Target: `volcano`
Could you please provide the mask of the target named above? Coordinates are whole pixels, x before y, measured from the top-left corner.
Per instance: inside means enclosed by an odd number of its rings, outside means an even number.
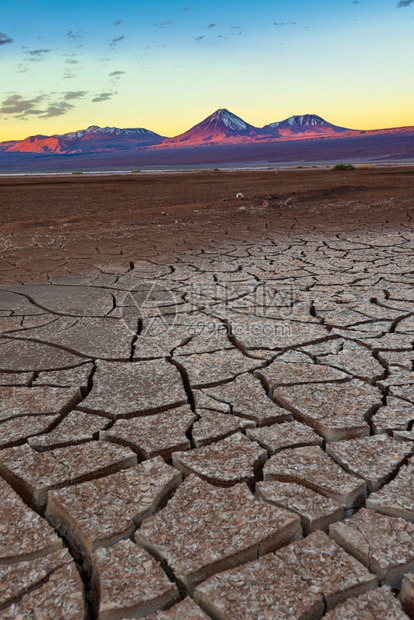
[[[206,144],[234,144],[254,142],[265,140],[273,139],[277,136],[277,132],[271,132],[254,126],[247,123],[242,119],[226,109],[219,109],[200,123],[194,126],[184,133],[173,138],[164,140],[163,145],[189,145],[200,146]]]
[[[353,130],[337,126],[324,120],[323,118],[314,114],[307,114],[305,115],[294,115],[282,121],[269,124],[263,127],[264,130],[278,137],[286,139],[292,138],[295,139],[323,136],[334,136],[346,132],[353,132]]]

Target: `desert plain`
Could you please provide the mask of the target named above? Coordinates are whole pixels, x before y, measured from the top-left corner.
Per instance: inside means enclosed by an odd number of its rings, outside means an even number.
[[[160,620],[389,619],[414,618],[414,166],[363,166],[350,170],[333,170],[331,166],[257,170],[199,170],[190,172],[0,177],[0,584],[0,618],[114,619],[135,617]]]

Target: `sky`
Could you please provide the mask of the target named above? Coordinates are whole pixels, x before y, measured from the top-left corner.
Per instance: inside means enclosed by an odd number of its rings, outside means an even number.
[[[0,23],[0,140],[21,139],[35,134],[54,135],[86,128],[90,125],[146,128],[165,136],[174,136],[185,131],[219,108],[227,108],[252,125],[259,126],[282,120],[296,114],[316,113],[336,125],[358,129],[369,129],[414,125],[414,0],[185,0],[1,0]]]

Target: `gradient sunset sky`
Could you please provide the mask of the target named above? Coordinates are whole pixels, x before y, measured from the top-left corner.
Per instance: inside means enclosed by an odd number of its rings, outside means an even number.
[[[414,0],[260,0],[256,2],[249,0],[165,0],[150,2],[134,0],[1,0],[0,27],[0,140],[19,139],[35,134],[49,135],[82,129],[92,124],[122,127],[144,127],[166,136],[178,135],[219,108],[226,107],[253,125],[261,126],[298,114],[314,113],[337,125],[359,129],[370,129],[414,124]]]

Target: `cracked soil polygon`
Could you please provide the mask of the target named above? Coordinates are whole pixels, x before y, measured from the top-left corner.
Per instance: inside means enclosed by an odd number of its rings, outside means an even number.
[[[298,420],[311,426],[329,442],[360,437],[368,436],[370,431],[366,418],[377,408],[381,405],[381,394],[378,388],[366,384],[358,380],[353,380],[346,383],[330,383],[314,384],[311,391],[306,385],[299,385],[277,388],[274,393],[274,400],[293,413]]]
[[[168,460],[175,451],[190,449],[191,444],[186,434],[197,417],[187,405],[149,416],[143,416],[127,420],[119,420],[108,430],[100,433],[100,439],[104,439],[127,446],[136,452],[141,460],[160,455]]]
[[[215,487],[192,475],[183,482],[165,508],[155,515],[145,520],[135,535],[136,541],[158,558],[164,560],[187,590],[191,594],[195,586],[213,574],[252,560],[276,549],[301,536],[299,516],[256,499],[244,483],[230,488]]]
[[[181,405],[187,402],[187,397],[181,380],[181,376],[176,367],[164,360],[160,359],[151,361],[134,363],[98,361],[96,373],[93,380],[93,387],[91,392],[81,404],[80,408],[88,412],[106,415],[112,419],[131,416],[132,414],[141,415],[152,412],[156,412],[164,408]]]
[[[329,611],[349,597],[356,596],[376,587],[377,583],[377,578],[365,568],[365,566],[343,550],[338,544],[321,531],[317,531],[300,541],[292,543],[278,551],[277,555],[312,587],[314,592],[319,592],[323,594],[327,610]]]
[[[75,564],[67,550],[63,549],[45,557],[6,566],[0,566],[0,578],[3,585],[0,596],[1,617],[8,620],[16,620],[22,618],[40,618],[44,620],[83,620],[85,616],[85,607],[83,585]]]
[[[157,608],[170,605],[179,599],[178,587],[168,579],[165,573],[153,557],[143,549],[136,545],[130,540],[124,540],[110,547],[97,549],[93,554],[92,569],[92,582],[95,610],[100,620],[115,620],[121,618],[135,616],[142,616],[154,612]]]
[[[41,511],[46,505],[48,491],[79,483],[91,478],[102,476],[135,465],[137,461],[136,455],[130,449],[105,442],[99,442],[95,441],[77,446],[71,446],[41,453],[35,451],[27,444],[20,446],[6,449],[0,452],[0,473],[19,493],[28,503],[33,505]]]
[[[265,620],[294,618],[298,620],[317,620],[322,615],[324,606],[321,594],[314,589],[279,558],[273,554],[269,554],[259,559],[242,566],[217,574],[195,588],[194,597],[196,601],[213,618],[224,620],[261,618]]]
[[[275,454],[282,450],[287,448],[302,447],[308,445],[322,445],[322,438],[313,431],[310,427],[295,421],[293,422],[287,422],[257,429],[247,430],[246,435],[251,439],[257,442],[271,454]]]
[[[179,472],[165,464],[162,458],[158,457],[108,476],[49,493],[46,516],[58,531],[70,541],[72,547],[80,557],[88,559],[93,550],[100,546],[105,546],[131,535],[142,520],[152,514],[169,496],[174,489],[180,484],[182,477]]]
[[[411,573],[407,573],[402,582],[402,584],[399,597],[404,608],[409,617],[412,618],[414,617],[414,573],[410,572]]]
[[[413,452],[414,446],[408,443],[398,442],[385,434],[381,434],[362,439],[356,439],[334,443],[327,446],[327,453],[346,471],[362,478],[366,481],[368,492],[376,491],[395,474],[402,463]]]
[[[302,528],[305,535],[320,530],[327,532],[329,524],[333,523],[343,518],[344,514],[344,507],[340,502],[324,496],[306,487],[293,483],[287,483],[275,481],[259,482],[256,486],[256,495],[269,502],[296,513],[300,516]]]
[[[349,599],[324,616],[326,620],[354,620],[357,618],[364,618],[364,620],[408,620],[408,616],[405,614],[401,605],[387,586],[384,586],[370,591],[357,597],[353,597]]]
[[[364,508],[347,520],[331,525],[329,529],[330,536],[347,551],[368,567],[370,571],[376,574],[381,582],[393,588],[399,588],[404,573],[414,570],[414,524],[408,522],[403,519],[387,516]]]
[[[284,450],[273,456],[266,462],[263,473],[265,481],[275,481],[296,483],[307,487],[327,497],[334,499],[342,504],[347,508],[359,506],[366,497],[366,485],[364,481],[357,477],[346,472],[318,446],[306,446],[306,447]]]
[[[186,475],[195,474],[212,484],[226,487],[243,482],[253,482],[255,472],[265,461],[267,457],[266,451],[240,433],[235,433],[215,443],[186,452],[174,452],[172,458],[174,466],[181,470]]]

